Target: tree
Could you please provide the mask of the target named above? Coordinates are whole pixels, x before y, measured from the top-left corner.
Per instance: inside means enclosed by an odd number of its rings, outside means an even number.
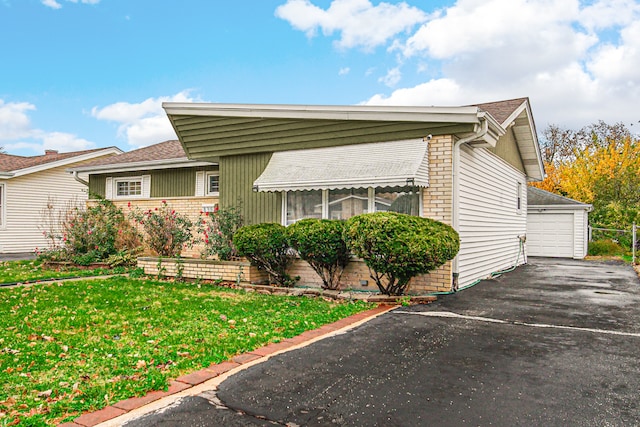
[[[552,125],[544,131],[541,145],[547,176],[543,181],[532,185],[542,189],[566,196],[583,202],[593,204],[594,210],[590,216],[590,224],[602,228],[629,229],[632,223],[640,220],[640,140],[632,135],[623,123],[617,123],[613,125],[600,121],[576,131],[568,130]],[[621,243],[630,244],[630,240],[621,236]]]

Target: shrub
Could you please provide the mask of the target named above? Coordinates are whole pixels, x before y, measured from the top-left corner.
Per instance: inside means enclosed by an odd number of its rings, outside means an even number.
[[[204,242],[205,246],[202,252],[202,256],[216,256],[221,260],[230,260],[238,257],[238,252],[233,242],[233,237],[235,233],[243,224],[243,218],[238,208],[232,207],[217,209],[212,213],[206,213],[204,217],[200,220],[198,230],[204,237]]]
[[[233,242],[237,249],[239,254],[247,258],[259,269],[267,272],[272,280],[280,286],[290,287],[294,285],[295,281],[285,272],[295,256],[289,247],[287,237],[287,232],[285,227],[279,224],[271,223],[261,223],[242,227],[238,229],[233,238]]]
[[[87,265],[93,262],[104,261],[110,256],[123,250],[133,251],[140,246],[140,237],[138,232],[127,220],[123,212],[109,200],[101,199],[94,205],[84,208],[77,206],[67,206],[65,210],[61,211],[57,220],[52,220],[52,213],[47,223],[47,228],[43,233],[50,243],[50,253],[43,253],[42,257],[52,260],[61,261],[72,261],[81,265]]]
[[[344,222],[335,220],[307,218],[290,225],[287,229],[289,237],[289,243],[298,253],[301,259],[305,260],[321,278],[323,282],[322,288],[335,290],[339,288],[342,274],[349,261],[349,252],[343,238]]]
[[[143,212],[137,209],[131,212],[131,216],[136,222],[142,226],[145,236],[145,241],[151,250],[161,257],[174,257],[179,256],[185,246],[189,247],[193,245],[194,241],[191,231],[194,225],[192,221],[186,216],[178,213],[173,209],[163,200],[160,207],[148,210]]]
[[[625,250],[619,243],[614,241],[610,239],[603,239],[589,242],[588,249],[588,255],[593,256],[613,256],[620,255],[624,254]]]
[[[364,260],[371,272],[371,276],[382,293],[389,295],[401,295],[405,292],[412,277],[432,271],[454,257],[459,249],[459,235],[452,227],[435,220],[391,212],[378,212],[351,217],[346,223],[344,236],[348,246],[353,253]]]

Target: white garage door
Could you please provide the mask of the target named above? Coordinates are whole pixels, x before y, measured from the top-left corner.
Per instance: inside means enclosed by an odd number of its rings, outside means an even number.
[[[573,213],[529,213],[527,220],[527,252],[529,256],[562,257],[573,257],[574,253],[574,217]]]

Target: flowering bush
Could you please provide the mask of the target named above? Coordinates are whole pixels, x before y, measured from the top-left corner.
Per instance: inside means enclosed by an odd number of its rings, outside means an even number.
[[[180,255],[184,247],[190,247],[194,244],[194,240],[191,231],[195,224],[186,216],[178,213],[173,209],[163,200],[160,207],[143,211],[137,209],[131,212],[130,216],[139,224],[141,225],[145,236],[145,242],[151,250],[161,257],[176,257]]]
[[[243,224],[243,218],[238,208],[233,207],[218,209],[216,205],[216,209],[212,213],[208,212],[204,213],[204,217],[200,219],[198,227],[199,233],[203,235],[204,247],[202,254],[204,257],[211,256],[216,256],[220,260],[231,260],[239,256],[237,249],[233,243],[233,237],[235,233]]]
[[[77,206],[68,206],[66,210],[62,211],[56,223],[48,220],[48,228],[42,232],[49,241],[50,250],[42,253],[42,258],[64,261],[70,261],[82,265],[87,265],[93,262],[104,261],[112,255],[122,251],[136,253],[140,246],[140,235],[127,219],[121,209],[117,208],[111,201],[100,199],[95,205],[84,208]]]

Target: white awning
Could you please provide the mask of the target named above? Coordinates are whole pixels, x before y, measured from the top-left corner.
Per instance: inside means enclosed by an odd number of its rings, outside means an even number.
[[[360,144],[323,148],[277,152],[272,155],[269,163],[262,174],[254,183],[254,190],[267,192],[276,191],[336,189],[351,188],[413,186],[428,187],[428,144],[420,138],[410,140]]]

